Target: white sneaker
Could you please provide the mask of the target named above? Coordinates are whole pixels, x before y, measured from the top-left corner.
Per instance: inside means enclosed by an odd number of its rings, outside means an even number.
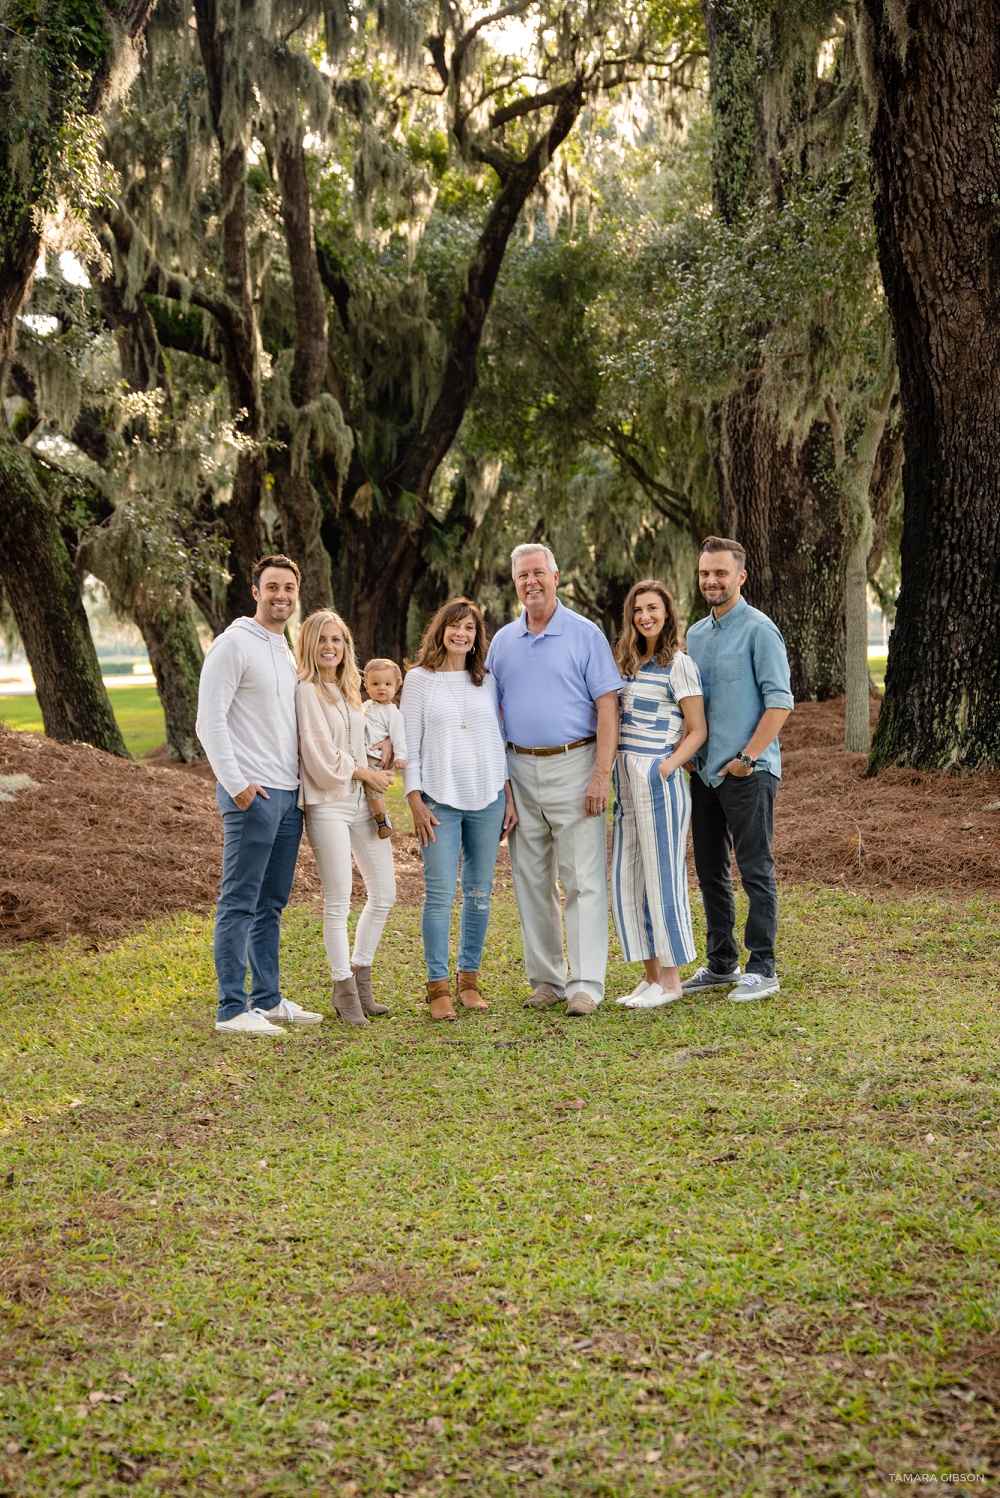
[[[267,1036],[285,1035],[284,1029],[270,1023],[260,1011],[253,1009],[239,1014],[228,1020],[217,1020],[215,1027],[217,1031]]]
[[[761,998],[780,991],[780,984],[776,975],[768,976],[755,973],[747,973],[740,982],[728,995],[729,999],[734,1002],[742,1002]]]
[[[643,979],[632,991],[616,999],[616,1003],[627,1006],[650,987],[648,980]]]
[[[647,986],[646,990],[628,1003],[627,1007],[635,1009],[643,1009],[660,1007],[677,1000],[682,997],[679,993],[665,991],[660,984],[652,984]]]
[[[266,1012],[265,1017],[272,1025],[277,1021],[289,1024],[303,1026],[316,1025],[322,1022],[324,1017],[322,1013],[307,1010],[293,1001],[283,998],[276,1007]]]

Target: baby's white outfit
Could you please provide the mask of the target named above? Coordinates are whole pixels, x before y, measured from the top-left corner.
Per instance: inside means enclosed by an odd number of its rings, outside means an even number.
[[[362,710],[365,716],[365,743],[370,765],[380,768],[382,761],[381,750],[376,748],[386,737],[391,739],[394,758],[405,760],[407,755],[403,716],[399,708],[393,703],[381,704],[369,699],[363,702]]]

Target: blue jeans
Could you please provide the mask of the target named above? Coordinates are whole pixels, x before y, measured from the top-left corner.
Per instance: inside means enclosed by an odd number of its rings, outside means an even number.
[[[436,842],[421,847],[425,884],[421,929],[429,982],[449,978],[450,916],[457,885],[460,851],[462,856],[462,902],[458,964],[459,971],[478,972],[489,919],[494,869],[502,831],[506,799],[502,790],[494,802],[479,811],[468,811],[444,805],[423,794],[423,800],[441,824],[434,829]]]
[[[268,788],[269,800],[257,795],[247,810],[241,811],[221,785],[217,785],[217,799],[224,826],[222,880],[215,921],[214,955],[218,986],[218,1020],[229,1020],[247,1010],[247,967],[251,976],[250,1006],[267,1012],[280,1003],[279,970],[280,919],[291,892],[302,829],[302,814],[297,805],[298,792]]]

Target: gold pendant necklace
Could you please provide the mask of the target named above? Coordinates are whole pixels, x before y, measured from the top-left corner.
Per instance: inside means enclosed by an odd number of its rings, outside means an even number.
[[[463,673],[462,703],[459,715],[461,720],[460,725],[463,730],[467,730],[466,713],[468,682],[468,676],[466,672]],[[458,710],[458,698],[452,687],[451,683],[449,678],[448,683],[449,692],[456,707]],[[455,673],[448,672],[443,674],[448,678]]]

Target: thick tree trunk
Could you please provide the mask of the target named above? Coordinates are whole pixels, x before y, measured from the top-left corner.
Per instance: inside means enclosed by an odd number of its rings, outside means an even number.
[[[387,657],[401,664],[407,649],[407,619],[410,601],[417,583],[427,569],[427,563],[409,531],[398,521],[388,520],[382,530],[374,531],[352,516],[345,525],[345,555],[347,561],[336,599],[338,609],[352,630],[360,666],[375,656]]]
[[[885,695],[869,762],[870,772],[898,763],[925,768],[976,768],[1000,763],[1000,451],[1000,241],[996,208],[1000,187],[1000,152],[996,128],[996,102],[1000,88],[1000,9],[971,0],[929,0],[915,11],[908,30],[899,7],[880,0],[865,0],[873,86],[871,147],[880,260],[898,351],[905,454],[901,592],[889,651]]]
[[[786,639],[794,694],[798,700],[824,700],[843,693],[845,678],[844,593],[845,577],[844,532],[839,493],[834,477],[828,428],[818,423],[799,451],[780,439],[776,417],[753,380],[714,411],[710,429],[718,489],[720,532],[738,539],[747,549],[746,599],[773,619]]]
[[[198,687],[203,655],[195,627],[190,597],[179,589],[172,597],[159,602],[140,600],[131,608],[132,615],[143,635],[156,681],[158,693],[165,714],[168,757],[190,764],[205,754],[195,731],[198,702]]]
[[[845,678],[846,690],[845,717],[845,747],[848,752],[867,753],[870,745],[869,682],[867,647],[867,555],[869,547],[870,526],[859,530],[848,551],[846,569],[845,604],[846,626]]]
[[[83,741],[127,759],[128,753],[110,705],[80,594],[79,583],[53,509],[41,489],[26,456],[16,443],[0,435],[0,581],[16,620],[30,662],[47,735],[61,742]]]
[[[242,135],[250,107],[248,75],[226,49],[234,43],[215,0],[194,0],[194,10],[213,124],[220,154],[220,190],[223,262],[226,297],[219,317],[223,365],[226,373],[232,419],[238,437],[246,440],[238,451],[231,499],[224,512],[231,544],[229,562],[231,578],[227,592],[227,622],[255,611],[249,574],[265,547],[260,519],[266,477],[263,444],[266,435],[259,342],[249,262],[246,147]]]
[[[282,547],[286,555],[296,561],[301,570],[300,609],[303,618],[317,609],[331,609],[333,601],[331,561],[322,540],[323,511],[313,486],[306,474],[292,474],[287,451],[278,454],[272,466],[274,485],[272,495],[281,525]]]

